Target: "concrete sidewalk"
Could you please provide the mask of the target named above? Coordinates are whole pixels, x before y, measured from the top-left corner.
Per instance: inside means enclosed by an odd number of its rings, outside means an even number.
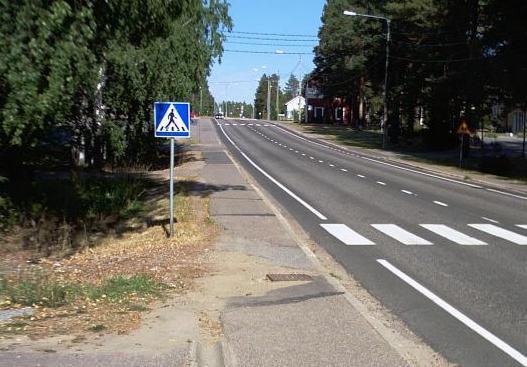
[[[251,293],[241,296],[226,298],[221,317],[224,336],[222,340],[224,364],[228,366],[370,366],[445,365],[442,361],[430,350],[399,330],[387,326],[389,317],[383,320],[373,313],[368,314],[368,308],[336,281],[334,270],[320,265],[309,248],[302,243],[302,235],[292,231],[280,213],[281,208],[276,207],[232,161],[221,144],[210,120],[200,120],[197,127],[199,140],[194,149],[202,151],[205,164],[200,176],[209,186],[228,188],[211,194],[211,216],[223,228],[216,251],[247,256],[259,263],[258,271],[252,270],[252,279],[261,283],[258,294]],[[277,272],[285,273],[300,273],[310,275],[313,279],[308,281],[272,282],[266,280],[266,273]]]

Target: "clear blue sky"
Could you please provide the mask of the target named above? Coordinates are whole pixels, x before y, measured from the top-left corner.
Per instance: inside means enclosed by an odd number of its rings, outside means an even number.
[[[311,54],[302,56],[302,64],[298,66],[300,55],[234,53],[228,52],[224,53],[221,64],[215,62],[209,80],[210,90],[218,103],[227,100],[242,101],[253,103],[255,91],[259,80],[263,73],[270,74],[280,72],[282,87],[292,71],[297,77],[310,71],[314,68],[312,50],[317,41],[313,40],[300,41],[258,40],[234,37],[279,38],[286,37],[240,34],[233,33],[224,45],[225,50],[273,51],[280,50],[286,52],[306,52]],[[317,35],[321,23],[320,19],[325,0],[230,0],[230,15],[233,20],[233,31],[242,32],[274,33],[279,34]],[[240,43],[267,43],[272,45],[268,46],[239,44]],[[289,39],[302,39],[302,37],[287,37]]]

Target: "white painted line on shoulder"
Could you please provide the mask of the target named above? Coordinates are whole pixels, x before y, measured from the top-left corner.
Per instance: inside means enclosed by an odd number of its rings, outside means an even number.
[[[527,197],[522,196],[513,194],[506,192],[489,188],[486,188],[486,190],[492,192],[502,194],[508,196],[517,198],[525,200],[527,200]]]
[[[374,243],[369,240],[351,229],[347,225],[343,224],[320,224],[325,230],[345,244],[348,245],[374,245]]]
[[[344,172],[348,172],[348,170],[344,168],[339,169]]]
[[[365,178],[365,176],[360,174],[357,174],[357,176],[361,178]]]
[[[525,229],[527,229],[527,225],[523,224],[518,224],[515,226]]]
[[[409,195],[413,195],[413,192],[412,192],[408,190],[402,190],[400,191]]]
[[[527,245],[527,237],[511,231],[497,226],[492,224],[467,224],[471,227],[500,238],[501,238],[519,245]]]
[[[371,226],[389,236],[402,243],[406,245],[433,245],[432,243],[420,237],[413,234],[398,226],[394,224],[372,224]]]
[[[387,184],[385,183],[380,181],[376,181],[377,184],[384,186]]]
[[[438,201],[433,201],[433,203],[434,203],[441,206],[448,207],[448,204]]]
[[[480,217],[483,219],[493,223],[497,223],[498,225],[499,221],[489,218],[485,217],[484,217]]]
[[[463,245],[486,245],[486,243],[470,236],[464,234],[445,225],[441,224],[419,224],[424,228],[438,235],[458,244]]]
[[[377,259],[377,262],[412,287],[459,321],[505,353],[522,365],[527,367],[527,357],[498,337],[478,324],[474,321],[442,299],[434,293],[400,270],[386,260],[382,259]]]
[[[446,181],[455,183],[475,188],[482,188],[481,186],[464,182],[452,179],[451,179],[436,175],[427,173],[412,169],[404,167],[399,166],[385,162],[380,161],[376,159],[373,159],[368,157],[360,156],[360,158],[388,166],[398,169],[415,173],[422,175],[439,179]]]
[[[266,177],[284,191],[290,196],[319,218],[319,219],[323,220],[327,220],[327,217],[326,217],[313,207],[302,199],[288,188],[273,177],[260,167],[247,156],[226,133],[224,129],[220,125],[220,129],[224,135],[238,152],[255,168]]]

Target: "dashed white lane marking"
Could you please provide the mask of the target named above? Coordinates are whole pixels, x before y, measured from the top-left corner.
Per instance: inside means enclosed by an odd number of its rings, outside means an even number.
[[[310,156],[309,158],[313,160],[314,160],[314,157]]]
[[[240,126],[245,126],[245,123],[241,123]]]
[[[492,224],[467,224],[471,227],[487,233],[514,243],[520,245],[527,245],[527,237],[511,231],[497,226]]]
[[[498,225],[499,221],[489,218],[485,217],[484,217],[480,217],[483,219],[493,223],[497,223]]]
[[[523,224],[518,224],[515,226],[525,229],[527,229],[527,225]]]
[[[477,239],[464,234],[445,225],[441,224],[421,224],[419,225],[428,230],[437,234],[438,235],[458,244],[463,245],[486,245],[486,243]]]
[[[304,153],[302,153],[302,156],[306,156],[306,154]]]
[[[412,192],[408,190],[402,190],[400,191],[409,195],[413,195],[413,192]]]
[[[260,127],[262,125],[260,124],[256,124],[256,126]]]
[[[361,178],[365,178],[365,176],[360,174],[357,174],[357,176]]]
[[[299,153],[299,151],[295,150],[295,153]]]
[[[293,151],[293,149],[291,148],[288,149],[291,151]]]
[[[374,243],[369,240],[351,229],[347,225],[343,224],[321,224],[322,227],[328,232],[342,242],[347,245],[374,245]]]
[[[225,123],[224,126],[229,126],[230,124],[229,123]],[[221,126],[221,125],[220,124],[220,126]]]
[[[247,125],[249,126],[253,126],[253,124],[251,123],[249,124]]]
[[[441,206],[448,207],[448,204],[438,201],[433,201],[433,203],[434,203]]]
[[[400,242],[406,245],[432,245],[432,243],[420,237],[413,234],[394,224],[372,224],[371,226],[387,235],[387,236],[391,237]]]
[[[320,163],[321,163],[325,162],[322,160],[317,161]]]
[[[339,169],[344,172],[348,172],[348,170],[343,168]]]
[[[327,220],[327,218],[317,210],[281,183],[265,171],[249,158],[234,142],[226,133],[222,126],[220,126],[220,129],[224,135],[238,152],[254,167],[266,177],[298,202],[315,215],[322,220]]]
[[[232,126],[237,126],[237,123],[232,123]]]
[[[385,183],[380,181],[376,181],[377,184],[384,186],[387,184]]]
[[[527,366],[527,357],[498,337],[481,326],[445,301],[428,289],[416,281],[384,259],[377,259],[377,262],[413,288],[429,299],[459,321],[505,353],[524,366]]]
[[[333,164],[329,164],[330,167],[335,167],[335,165]]]

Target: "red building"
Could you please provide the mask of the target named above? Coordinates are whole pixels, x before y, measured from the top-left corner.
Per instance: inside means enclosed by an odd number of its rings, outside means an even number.
[[[338,97],[326,97],[321,93],[317,82],[309,80],[304,91],[304,95],[306,99],[306,123],[335,123],[348,124],[350,120],[350,106],[346,102],[344,98]]]

